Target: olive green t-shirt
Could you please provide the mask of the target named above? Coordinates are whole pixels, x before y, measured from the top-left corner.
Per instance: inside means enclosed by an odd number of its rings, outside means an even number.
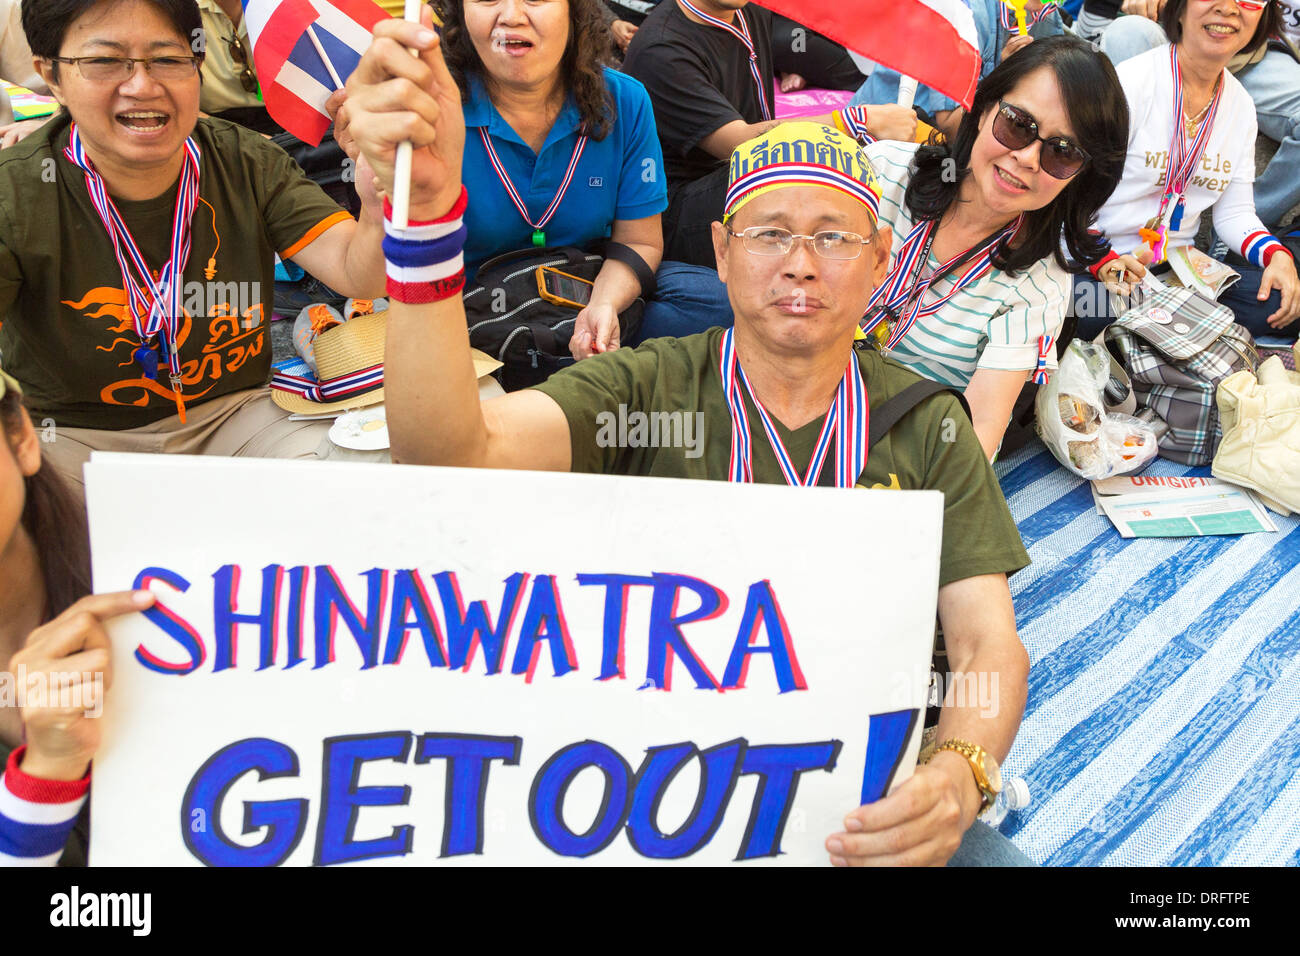
[[[637,349],[623,349],[588,359],[558,373],[536,388],[558,402],[568,421],[572,443],[572,470],[578,472],[725,480],[730,466],[731,424],[719,367],[720,328],[694,336],[649,340]],[[943,393],[927,399],[889,431],[870,452],[858,487],[940,490],[945,496],[940,584],[986,573],[1011,573],[1030,563],[997,481],[969,422],[955,396]],[[871,406],[875,408],[920,378],[914,373],[871,350],[857,351]],[[781,484],[784,479],[749,395],[744,395],[750,421],[754,478],[756,482]],[[774,420],[775,427],[800,474],[805,473],[824,422],[819,418],[792,432]],[[817,484],[833,485],[835,449],[833,445]]]
[[[0,155],[0,348],[5,369],[20,382],[34,415],[67,426],[121,430],[141,426],[177,413],[164,364],[159,381],[148,378],[132,356],[141,343],[126,310],[126,294],[111,240],[90,199],[84,173],[65,157],[70,121],[65,114]],[[201,118],[193,135],[201,153],[199,202],[192,220],[192,247],[183,276],[182,304],[187,316],[180,330],[183,390],[188,404],[265,384],[270,376],[269,320],[274,286],[274,253],[290,257],[348,216],[279,147],[255,133],[223,120]],[[157,272],[168,259],[177,189],[176,184],[150,201],[114,201],[151,269]],[[211,260],[216,273],[210,281],[205,272]]]

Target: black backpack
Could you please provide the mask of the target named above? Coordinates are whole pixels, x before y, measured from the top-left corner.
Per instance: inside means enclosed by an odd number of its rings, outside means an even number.
[[[628,342],[640,327],[647,298],[654,293],[654,275],[634,249],[607,240],[602,247],[603,255],[570,247],[557,247],[519,250],[492,258],[479,267],[475,284],[466,288],[463,298],[471,345],[504,363],[499,378],[506,392],[538,384],[559,369],[575,362],[568,348],[579,309],[545,300],[539,293],[537,273],[540,268],[547,267],[593,282],[608,256],[631,267],[642,283],[642,296],[631,303],[619,316],[620,342]]]

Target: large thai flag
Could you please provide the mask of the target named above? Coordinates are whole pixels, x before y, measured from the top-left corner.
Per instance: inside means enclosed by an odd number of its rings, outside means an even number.
[[[389,15],[370,0],[242,0],[256,69],[268,111],[280,126],[304,141],[317,146],[331,123],[324,102],[350,77],[370,43],[374,25]]]
[[[853,52],[919,81],[970,108],[981,67],[978,38],[970,8],[960,0],[755,0],[763,6],[829,37]]]

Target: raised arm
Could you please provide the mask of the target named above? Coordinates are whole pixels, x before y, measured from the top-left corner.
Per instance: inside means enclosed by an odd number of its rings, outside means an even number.
[[[390,229],[388,238],[406,244],[405,273],[398,273],[389,255],[389,312],[385,366],[386,401],[394,461],[410,463],[567,471],[571,458],[569,425],[557,403],[541,393],[529,389],[480,404],[462,300],[463,270],[457,271],[464,234],[459,227],[462,159],[465,133],[459,90],[447,69],[427,6],[419,26],[395,19],[377,24],[374,41],[348,83],[348,98],[339,113],[385,192],[391,195],[396,148],[403,140],[414,143],[410,214],[411,226],[404,235]],[[410,56],[407,47],[421,51],[418,58]]]

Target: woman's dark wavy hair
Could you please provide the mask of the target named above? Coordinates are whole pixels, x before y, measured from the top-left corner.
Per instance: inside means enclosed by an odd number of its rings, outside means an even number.
[[[1110,61],[1083,40],[1067,35],[1038,39],[999,64],[979,83],[971,110],[963,117],[954,141],[944,146],[923,146],[917,151],[904,202],[915,219],[939,219],[958,198],[961,182],[971,173],[969,163],[981,120],[1028,75],[1043,67],[1050,68],[1056,77],[1076,141],[1091,157],[1050,205],[1026,214],[1018,245],[1009,249],[1005,242],[993,258],[997,268],[1011,274],[1051,255],[1062,267],[1076,271],[1101,259],[1109,248],[1109,241],[1091,230],[1098,210],[1109,199],[1123,172],[1129,125],[1129,113],[1125,95]],[[1061,252],[1062,233],[1069,255],[1078,266],[1071,266]]]
[[[58,56],[68,30],[76,20],[104,0],[22,0],[22,26],[33,55],[48,59]],[[196,44],[203,35],[202,17],[195,0],[147,0],[169,20],[179,35],[190,39],[194,55],[203,56],[202,44]],[[53,72],[57,79],[60,64],[53,63]]]
[[[1268,41],[1269,37],[1279,32],[1282,20],[1282,16],[1278,3],[1267,3],[1251,40],[1239,53],[1253,54]],[[1188,4],[1188,0],[1169,0],[1160,15],[1159,21],[1170,41],[1176,44],[1181,42],[1183,31],[1182,20]]]
[[[53,617],[90,592],[90,567],[88,537],[84,509],[79,506],[60,477],[44,460],[41,469],[25,480],[25,504],[20,521],[35,545],[43,576],[49,615]],[[26,415],[18,393],[8,388],[0,400],[0,428],[7,439],[16,436],[22,428]],[[12,447],[0,448],[0,454],[12,454]]]
[[[612,131],[616,116],[616,109],[603,77],[603,62],[610,57],[612,41],[601,11],[600,0],[568,0],[570,13],[570,38],[560,64],[565,90],[572,93],[588,134],[595,140],[602,140]],[[468,74],[476,74],[486,81],[485,70],[466,28],[463,10],[464,0],[438,0],[438,15],[442,22],[443,51],[449,70],[460,88],[463,101],[468,99]]]

